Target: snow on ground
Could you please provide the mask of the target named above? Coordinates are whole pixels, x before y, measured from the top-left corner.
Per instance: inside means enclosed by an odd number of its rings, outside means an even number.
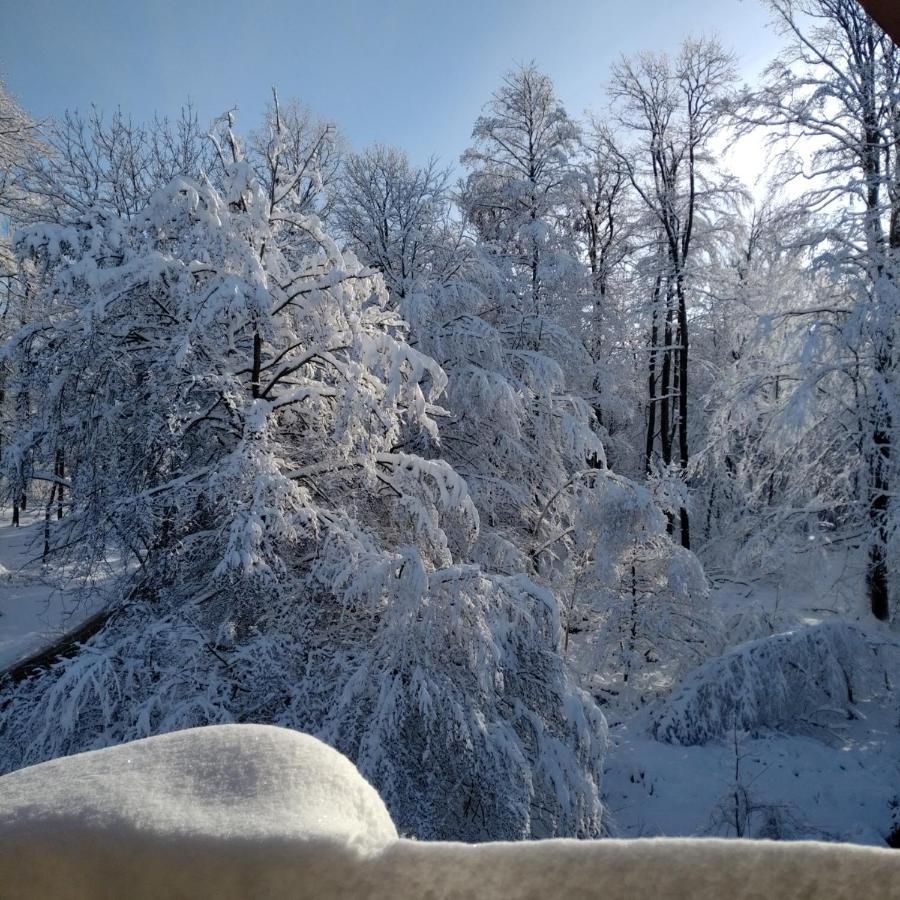
[[[734,685],[751,682],[750,662],[761,650],[776,654],[784,644],[808,644],[822,627],[826,633],[846,622],[852,637],[861,636],[871,649],[860,653],[860,671],[849,673],[856,694],[834,687],[834,672],[813,671],[801,654],[787,658],[772,685],[771,709],[741,718],[743,726],[699,743],[679,737],[678,727],[670,738],[693,746],[654,740],[650,734],[655,722],[683,723],[686,708],[696,715],[703,705],[691,702],[698,678],[686,678],[687,701],[678,689],[672,698],[640,713],[612,730],[604,784],[605,807],[615,832],[624,837],[664,835],[708,835],[837,840],[884,846],[886,838],[900,825],[900,710],[895,689],[900,682],[900,638],[865,614],[862,569],[857,550],[841,547],[799,555],[781,572],[746,581],[723,581],[715,586],[714,598],[740,665],[728,667],[722,658],[707,665],[712,696],[723,694],[723,682],[739,672]],[[764,694],[749,700],[755,713],[765,700]],[[822,699],[826,686],[836,695],[833,704]],[[771,719],[779,710],[787,715],[780,724]]]
[[[899,823],[896,817],[900,786],[900,741],[894,721],[888,728],[875,728],[869,719],[840,741],[828,743],[809,737],[774,733],[738,734],[736,747],[730,743],[684,746],[662,743],[644,736],[634,724],[621,728],[608,764],[604,785],[606,810],[617,833],[624,837],[679,835],[838,840],[880,846]]]
[[[76,579],[69,580],[60,590],[57,568],[42,565],[44,514],[42,509],[32,507],[21,515],[21,527],[12,527],[10,508],[0,506],[0,621],[0,671],[46,646],[75,627],[98,608],[102,600],[96,593],[86,598],[80,590],[82,584]]]
[[[855,895],[900,899],[900,855],[888,850],[819,844],[700,840],[602,841],[557,840],[470,845],[399,840],[383,803],[346,758],[308,735],[267,726],[231,725],[188,730],[53,761],[0,778],[0,879],[4,900],[50,896],[60,899],[105,897],[286,898],[408,900],[479,897],[483,900],[545,900],[550,897],[621,899],[639,897],[710,900],[768,897],[831,900]]]

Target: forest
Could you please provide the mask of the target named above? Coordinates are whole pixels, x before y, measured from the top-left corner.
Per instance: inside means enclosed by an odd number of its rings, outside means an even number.
[[[415,162],[398,146],[353,147],[336,124],[277,85],[261,122],[228,111],[209,124],[187,102],[178,115],[137,122],[126,109],[89,109],[39,121],[0,83],[0,774],[62,756],[191,727],[227,723],[275,724],[314,735],[346,755],[381,795],[401,835],[456,841],[666,835],[835,840],[900,847],[900,376],[900,49],[854,0],[765,0],[783,47],[757,84],[742,83],[735,53],[714,36],[685,36],[678,50],[620,57],[589,116],[570,113],[540,61],[512,64],[484,103],[460,160]],[[767,159],[764,179],[731,169],[729,147],[750,139]]]

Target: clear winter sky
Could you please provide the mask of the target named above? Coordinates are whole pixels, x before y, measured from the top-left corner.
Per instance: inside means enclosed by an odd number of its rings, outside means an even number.
[[[282,97],[298,96],[318,113],[338,123],[355,148],[374,141],[398,144],[418,163],[434,153],[454,165],[468,142],[472,124],[505,70],[517,62],[533,60],[551,75],[571,115],[602,106],[609,65],[621,56],[645,49],[673,50],[685,34],[714,33],[738,54],[742,76],[752,80],[776,51],[780,41],[768,26],[762,0],[404,0],[57,0],[0,0],[0,73],[12,94],[37,118],[95,104],[106,111],[119,105],[139,120],[160,113],[174,113],[188,97],[194,102],[203,124],[231,107],[238,107],[238,125],[255,126],[275,84]]]

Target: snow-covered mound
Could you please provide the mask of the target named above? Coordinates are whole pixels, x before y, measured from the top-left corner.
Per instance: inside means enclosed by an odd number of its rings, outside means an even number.
[[[854,704],[869,698],[885,685],[883,664],[861,630],[845,622],[829,622],[745,643],[707,662],[688,677],[652,724],[651,732],[657,740],[684,745],[702,744],[721,739],[732,730],[749,731],[759,728],[819,727],[852,717]]]
[[[39,824],[42,834],[68,832],[74,824],[100,839],[109,834],[188,836],[216,840],[260,840],[333,839],[368,851],[397,837],[396,829],[379,795],[342,754],[313,737],[296,731],[263,725],[229,725],[190,729],[51,761],[12,773],[0,779],[0,829],[21,832],[30,821]]]
[[[377,794],[342,755],[307,735],[267,726],[233,725],[194,729],[44,763],[0,778],[0,895],[6,900],[22,898],[176,897],[205,898],[368,898],[372,900],[492,898],[600,897],[613,900],[643,896],[676,898],[815,897],[825,900],[857,894],[900,898],[900,854],[860,847],[713,841],[551,841],[472,845],[401,840]]]
[[[126,896],[96,888],[108,877],[141,878],[145,863],[171,870],[164,876],[158,872],[150,882],[186,886],[195,882],[190,868],[215,867],[227,853],[245,855],[252,872],[254,859],[276,857],[280,848],[302,854],[339,846],[343,854],[367,854],[395,839],[398,834],[380,797],[343,755],[313,737],[291,730],[259,725],[209,726],[173,733],[43,763],[0,778],[0,896]]]

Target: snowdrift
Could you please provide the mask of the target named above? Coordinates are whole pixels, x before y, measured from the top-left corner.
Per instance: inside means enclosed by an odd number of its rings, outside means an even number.
[[[51,896],[58,898],[132,897],[251,898],[258,897],[327,898],[517,898],[578,897],[627,898],[816,897],[826,899],[859,895],[900,898],[900,856],[891,851],[841,845],[700,840],[588,841],[556,840],[475,845],[400,840],[380,798],[343,756],[310,736],[268,726],[234,725],[194,729],[52,761],[0,778],[0,882],[5,900]]]

